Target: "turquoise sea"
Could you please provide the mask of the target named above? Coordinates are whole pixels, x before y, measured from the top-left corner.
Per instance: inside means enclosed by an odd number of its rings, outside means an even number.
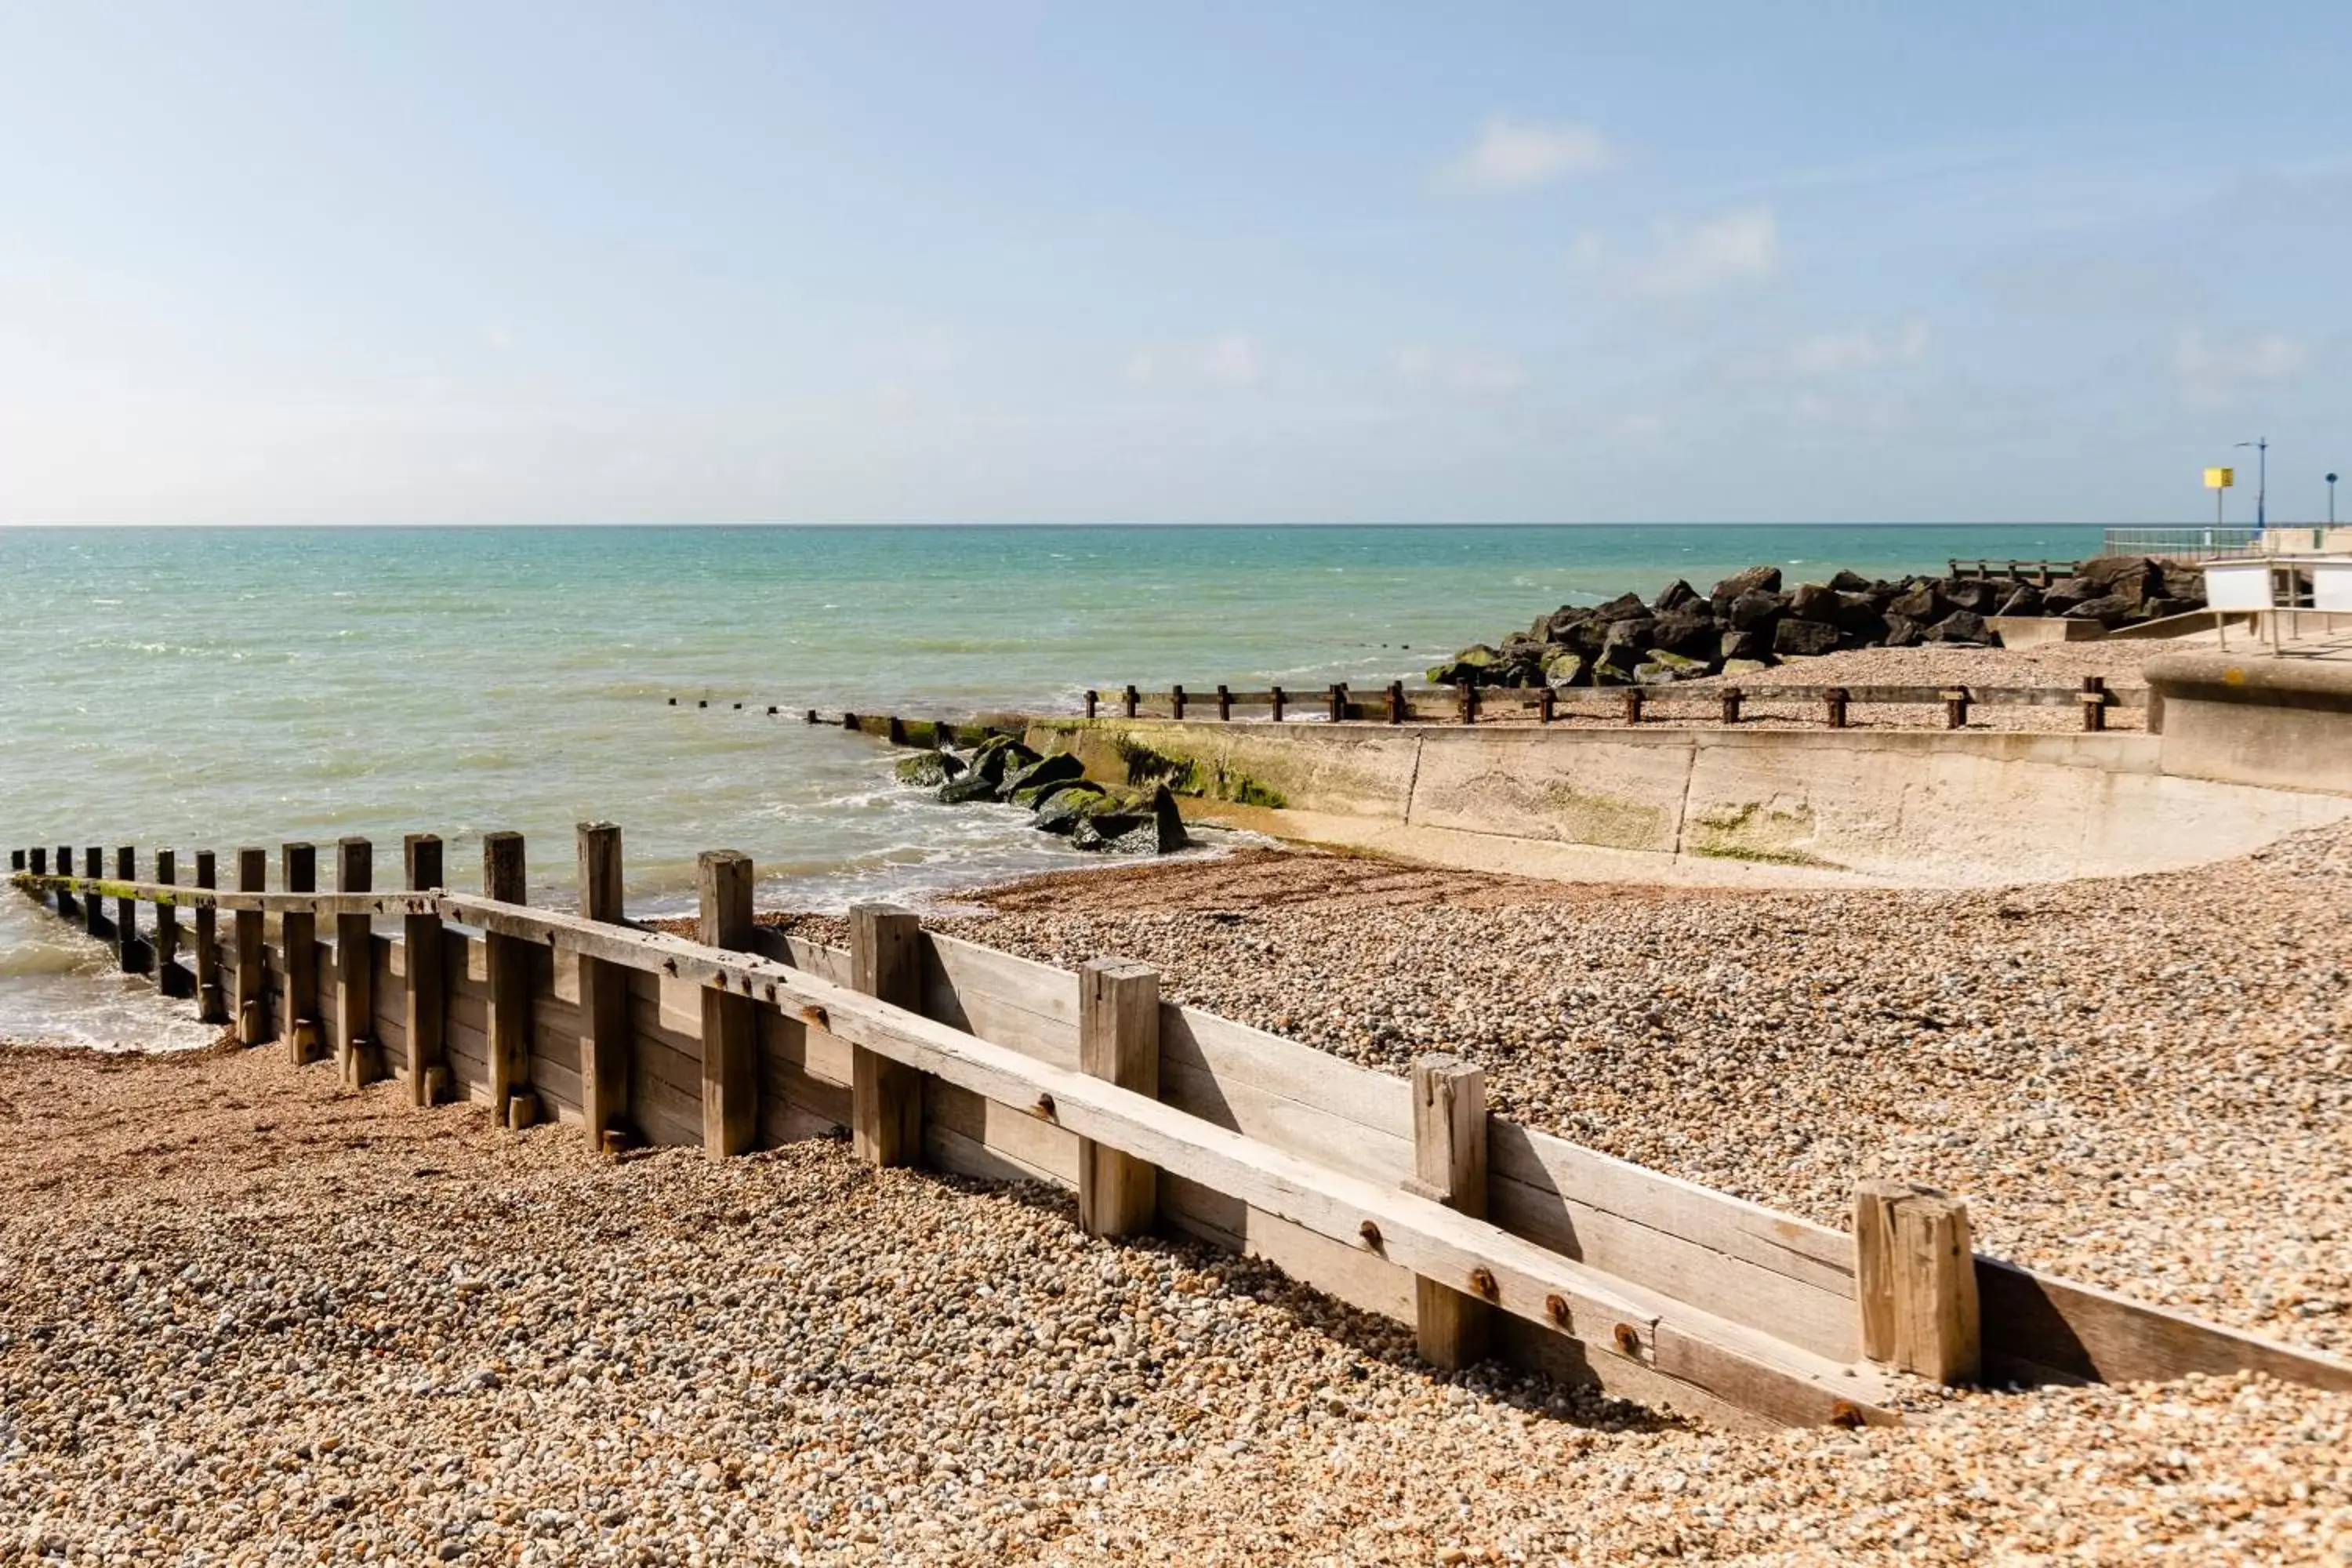
[[[1844,567],[1883,575],[1941,568],[1948,557],[2074,557],[2096,552],[2095,527],[1608,526],[0,530],[0,843],[216,849],[362,834],[377,843],[379,886],[393,885],[403,833],[440,832],[457,883],[477,874],[480,833],[508,827],[528,834],[536,897],[569,897],[574,821],[601,817],[623,823],[632,901],[645,910],[682,905],[698,849],[740,847],[761,865],[763,898],[833,907],[866,896],[921,900],[957,886],[1080,862],[1063,843],[1029,832],[1010,808],[944,808],[894,786],[878,744],[791,718],[806,708],[948,716],[992,708],[1074,708],[1086,687],[1384,683],[1558,607],[1778,562],[1796,579]],[[155,1027],[143,996],[97,978],[95,956],[12,898],[0,900],[0,1037],[147,1037]]]

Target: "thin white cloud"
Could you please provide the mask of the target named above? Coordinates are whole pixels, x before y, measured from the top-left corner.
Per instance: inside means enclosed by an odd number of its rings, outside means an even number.
[[[1445,168],[1444,184],[1453,189],[1490,194],[1528,190],[1568,177],[1601,172],[1616,163],[1616,150],[1599,131],[1585,125],[1517,121],[1499,115],[1489,118],[1473,146]]]
[[[1397,379],[1412,387],[1448,389],[1467,394],[1492,394],[1514,391],[1527,384],[1526,370],[1508,358],[1474,351],[1444,350],[1416,343],[1399,350],[1392,362]]]
[[[1263,358],[1256,342],[1245,332],[1227,331],[1212,340],[1202,352],[1199,362],[1200,374],[1209,381],[1228,385],[1251,385],[1262,379],[1264,373]]]
[[[2194,327],[2182,329],[2176,340],[2173,361],[2176,382],[2183,405],[2193,409],[2217,409],[2231,406],[2251,392],[2294,379],[2307,369],[2311,356],[2308,344],[2275,332],[2217,339]]]
[[[1688,297],[1712,292],[1728,286],[1762,280],[1777,272],[1780,258],[1777,219],[1769,208],[1759,207],[1733,211],[1699,224],[1661,226],[1656,252],[1633,277],[1638,291],[1660,297]]]
[[[1798,376],[1811,378],[1830,377],[1890,365],[1916,363],[1925,358],[1930,339],[1927,322],[1921,318],[1907,318],[1892,333],[1883,334],[1866,326],[1802,337],[1789,346],[1786,357],[1787,368]]]
[[[1138,351],[1129,359],[1124,372],[1127,380],[1138,385],[1149,384],[1157,380],[1160,371],[1159,355],[1151,350]]]

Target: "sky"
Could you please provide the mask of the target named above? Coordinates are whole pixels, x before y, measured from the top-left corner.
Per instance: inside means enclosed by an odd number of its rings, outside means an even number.
[[[2253,437],[2271,439],[2270,515],[2314,519],[2352,438],[2352,5],[2090,1],[1544,4],[695,4],[0,2],[0,524],[1071,521],[2209,521],[2202,467],[2237,462],[2231,521],[2253,515]]]

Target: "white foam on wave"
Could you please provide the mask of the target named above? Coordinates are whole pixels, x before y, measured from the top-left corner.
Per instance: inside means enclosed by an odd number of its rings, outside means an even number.
[[[17,1043],[71,1046],[125,1051],[169,1051],[194,1048],[210,1043],[217,1030],[196,1022],[192,1004],[163,999],[150,979],[121,974],[115,951],[12,892],[0,892],[0,1038]]]

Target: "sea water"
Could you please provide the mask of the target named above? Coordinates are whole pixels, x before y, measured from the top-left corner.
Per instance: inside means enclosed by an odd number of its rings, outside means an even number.
[[[1087,861],[1006,807],[947,807],[896,784],[879,742],[802,722],[805,709],[950,717],[997,709],[1075,710],[1085,689],[1383,685],[1559,606],[1777,563],[1795,581],[1848,567],[1876,576],[1942,569],[1948,557],[2073,558],[2096,552],[2096,529],[2057,526],[1609,526],[0,530],[0,847],[106,845],[176,847],[184,880],[197,847],[275,847],[358,834],[375,842],[377,887],[396,887],[401,835],[438,832],[456,886],[478,884],[479,835],[500,828],[526,833],[534,898],[557,904],[571,895],[575,822],[621,822],[632,908],[684,909],[698,849],[737,847],[758,862],[762,901],[832,909],[866,897],[930,902],[952,889]],[[104,954],[14,896],[0,899],[0,1037],[142,1038],[169,1010],[106,972]]]

